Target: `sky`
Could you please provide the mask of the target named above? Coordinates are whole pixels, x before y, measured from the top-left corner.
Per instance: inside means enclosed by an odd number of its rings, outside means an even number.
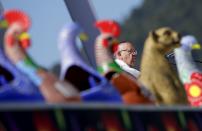
[[[40,65],[46,68],[50,68],[56,63],[60,62],[60,57],[59,52],[57,48],[57,44],[58,36],[61,27],[66,24],[72,22],[66,6],[63,0],[1,0],[4,10],[11,9],[19,9],[25,11],[30,17],[32,21],[32,25],[29,31],[32,40],[32,44],[28,51],[29,55]],[[94,12],[96,19],[112,19],[121,22],[128,16],[130,11],[135,7],[141,6],[142,0],[88,0],[90,3]]]

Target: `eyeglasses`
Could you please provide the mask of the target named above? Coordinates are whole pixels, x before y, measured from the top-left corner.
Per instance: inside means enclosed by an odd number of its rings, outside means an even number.
[[[118,52],[124,51],[128,52],[130,54],[137,55],[137,50],[132,49],[130,50],[121,50]]]

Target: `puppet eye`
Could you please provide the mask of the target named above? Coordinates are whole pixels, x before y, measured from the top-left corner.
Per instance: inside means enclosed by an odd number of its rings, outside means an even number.
[[[111,37],[106,38],[107,41],[112,41],[114,39]]]
[[[168,30],[164,32],[164,35],[170,36],[171,35],[171,31]]]

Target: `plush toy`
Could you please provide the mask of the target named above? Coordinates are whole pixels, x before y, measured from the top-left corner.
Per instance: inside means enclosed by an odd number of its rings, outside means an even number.
[[[180,43],[181,45],[182,46],[174,50],[175,58],[177,66],[178,72],[178,73],[186,91],[188,98],[189,101],[192,106],[201,106],[202,104],[202,73],[200,69],[197,66],[194,61],[191,53],[192,49],[200,49],[200,43],[199,45],[195,37],[190,35],[187,35],[182,38]]]
[[[80,39],[83,40],[87,38],[85,34],[81,32],[83,32],[81,27],[76,23],[72,23],[72,24],[65,25],[60,32],[58,45],[61,56],[61,79],[69,81],[72,84],[79,90],[81,91],[80,93],[83,101],[87,102],[91,101],[98,102],[117,102],[122,103],[122,100],[120,95],[118,91],[103,77],[97,72],[85,63],[82,58],[76,44],[76,40],[77,36],[80,36]]]
[[[117,50],[118,44],[118,42],[116,38],[119,36],[120,32],[120,28],[118,24],[114,21],[111,21],[105,20],[103,21],[99,21],[96,23],[96,27],[101,31],[101,34],[96,38],[95,47],[96,60],[99,72],[111,81],[114,86],[116,86],[117,90],[121,93],[124,103],[129,104],[152,104],[152,99],[149,98],[150,96],[148,91],[139,84],[136,80],[124,72],[122,70],[114,61],[112,57],[112,53]]]
[[[56,103],[72,101],[80,101],[80,98],[79,93],[74,87],[74,86],[67,82],[61,81],[55,76],[51,73],[47,71],[33,62],[33,60],[28,55],[26,52],[26,48],[28,48],[30,44],[29,35],[26,34],[27,29],[28,30],[30,23],[29,17],[23,12],[18,10],[10,10],[4,13],[5,18],[8,22],[9,27],[5,33],[4,40],[4,49],[7,56],[11,61],[20,71],[24,73],[32,80],[34,84],[38,86],[40,90],[47,102]],[[13,18],[17,18],[15,19],[13,21]],[[14,17],[10,16],[14,15]]]
[[[165,54],[171,51],[173,51],[174,48],[179,47],[180,43],[180,38],[179,33],[171,29],[172,28],[163,27],[149,33],[149,34],[145,42],[144,47],[141,63],[140,70],[141,74],[139,79],[143,84],[146,87],[155,95],[158,104],[174,105],[175,104],[187,104],[187,100],[185,92],[183,86],[178,77],[176,73],[172,68],[170,64],[166,58],[165,59]]]

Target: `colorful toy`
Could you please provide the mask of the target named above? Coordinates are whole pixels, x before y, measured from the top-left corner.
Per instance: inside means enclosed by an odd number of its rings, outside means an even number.
[[[121,94],[123,99],[124,103],[129,104],[152,104],[152,100],[148,97],[150,97],[149,93],[144,87],[140,86],[140,83],[134,78],[133,78],[124,72],[122,70],[114,61],[112,57],[112,53],[117,50],[118,45],[118,41],[116,38],[119,36],[120,32],[120,28],[118,24],[114,21],[111,21],[105,20],[103,21],[99,21],[96,23],[96,27],[101,31],[101,33],[97,38],[95,44],[95,48],[96,60],[99,72],[111,81],[111,82],[117,89]]]
[[[82,30],[80,26],[76,23],[72,23],[63,27],[60,33],[59,38],[58,46],[61,54],[61,79],[64,80],[68,81],[76,87],[81,91],[81,96],[83,101],[88,102],[92,101],[93,102],[115,102],[122,103],[121,97],[119,93],[105,78],[100,75],[84,62],[77,47],[76,46],[76,37],[80,35],[80,38],[85,38],[82,32]]]
[[[186,91],[187,96],[189,101],[192,106],[201,106],[202,104],[202,73],[200,69],[197,66],[194,61],[191,53],[192,49],[200,49],[200,43],[199,45],[195,37],[190,35],[187,35],[182,38],[180,43],[181,45],[182,46],[174,50],[176,64],[177,64],[178,73]]]
[[[25,28],[27,31],[27,26],[26,22],[31,20],[25,20],[29,18],[27,17],[23,17],[23,20],[21,20],[15,19],[9,26],[6,32],[5,31],[4,42],[4,49],[7,56],[16,66],[19,70],[26,74],[33,82],[34,84],[38,86],[40,90],[47,102],[56,103],[72,101],[80,101],[80,97],[78,92],[72,85],[67,82],[61,81],[58,80],[58,78],[35,63],[33,61],[26,52],[25,48],[23,47],[29,47],[27,46],[31,44],[26,44],[26,41],[30,42],[26,40],[22,44],[20,40],[22,35],[24,34]],[[9,11],[9,15],[16,14],[15,10],[10,12]],[[26,14],[22,12],[20,13],[24,14],[19,16],[26,16]],[[23,38],[29,38],[26,34]],[[20,19],[22,18],[20,17],[16,17]],[[17,14],[19,14],[19,10]]]
[[[8,59],[5,54],[2,48],[0,48],[0,89],[0,102],[40,102],[44,102],[44,99],[40,92],[38,88],[31,80],[27,78],[27,76],[18,70]],[[2,37],[1,39],[3,39]]]

